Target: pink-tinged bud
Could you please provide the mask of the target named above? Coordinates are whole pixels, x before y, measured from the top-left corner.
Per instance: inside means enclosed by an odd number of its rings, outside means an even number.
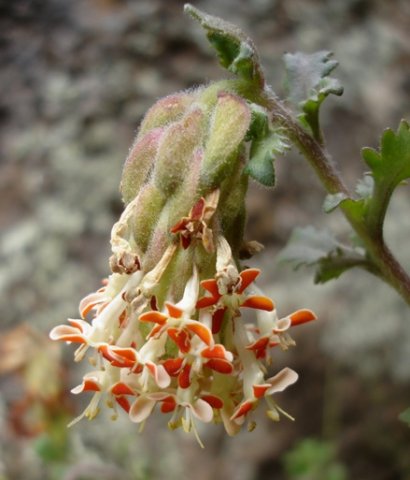
[[[153,129],[158,127],[162,127],[180,119],[194,100],[195,96],[195,92],[180,92],[182,93],[173,94],[161,99],[152,106],[145,115],[140,127],[140,135]]]
[[[162,210],[166,201],[166,199],[159,189],[153,184],[145,184],[142,188],[132,221],[132,228],[135,242],[139,247],[142,252],[145,252],[150,241],[154,228],[158,221]]]
[[[188,113],[179,121],[174,123],[166,129],[158,150],[153,176],[155,184],[167,195],[173,194],[177,188],[181,185],[187,174],[189,164],[192,160],[195,148],[201,144],[203,133],[203,125],[205,121],[205,114],[198,108]]]
[[[132,147],[124,165],[122,176],[120,189],[122,193],[124,202],[127,204],[137,195],[141,187],[146,180],[155,159],[160,141],[164,133],[164,129],[157,128],[143,136],[139,136]]]
[[[211,189],[217,186],[229,175],[236,162],[238,149],[240,145],[243,141],[250,124],[251,117],[251,113],[246,101],[231,93],[221,92],[218,96],[218,101],[212,114],[209,134],[205,149],[205,156],[201,173],[201,184],[206,188]]]

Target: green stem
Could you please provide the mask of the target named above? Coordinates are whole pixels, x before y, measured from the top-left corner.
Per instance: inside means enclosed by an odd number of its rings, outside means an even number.
[[[280,123],[286,128],[290,138],[309,162],[328,193],[332,194],[343,193],[351,197],[348,189],[341,178],[325,148],[318,143],[309,133],[304,130],[274,94],[267,89],[254,100],[270,111],[274,121]],[[341,209],[352,227],[364,243],[369,258],[380,272],[383,279],[402,296],[406,303],[410,305],[410,278],[384,242],[382,235],[378,235],[363,222],[354,217],[348,209],[344,207],[342,202]]]

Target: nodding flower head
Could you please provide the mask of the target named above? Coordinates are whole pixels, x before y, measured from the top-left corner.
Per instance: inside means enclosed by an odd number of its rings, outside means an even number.
[[[253,427],[252,412],[263,399],[266,403],[268,416],[276,421],[283,412],[272,397],[297,381],[297,373],[286,367],[265,379],[271,362],[270,349],[278,344],[283,350],[294,344],[287,330],[292,326],[315,319],[311,310],[300,310],[283,318],[278,318],[275,303],[254,284],[261,272],[255,268],[241,268],[239,256],[242,251],[252,252],[248,245],[258,245],[252,251],[260,251],[258,242],[244,242],[242,236],[247,182],[245,170],[248,135],[252,118],[250,105],[236,93],[213,86],[176,94],[159,101],[148,111],[124,166],[121,188],[126,207],[111,233],[112,255],[109,262],[112,273],[97,291],[88,295],[79,304],[80,319],[69,319],[68,324],[56,326],[50,333],[51,339],[78,344],[74,360],[79,361],[88,356],[93,368],[72,393],[92,393],[90,404],[76,420],[98,416],[101,404],[109,405],[116,419],[118,409],[124,410],[132,422],[144,423],[155,409],[169,416],[168,425],[172,429],[182,426],[184,430],[197,432],[195,421],[222,423],[229,435],[235,434],[247,419]],[[254,313],[255,322],[245,324],[242,315],[245,308]]]

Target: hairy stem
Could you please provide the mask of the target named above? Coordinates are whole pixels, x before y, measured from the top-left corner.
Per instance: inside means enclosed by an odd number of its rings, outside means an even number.
[[[290,113],[270,90],[266,89],[256,101],[257,101],[271,112],[273,120],[281,124],[286,128],[291,139],[310,164],[328,193],[332,194],[343,193],[350,197],[349,191],[341,178],[325,148],[303,129]],[[388,248],[383,239],[382,235],[374,235],[363,222],[355,218],[341,203],[341,209],[352,227],[362,240],[366,248],[370,260],[380,272],[380,276],[402,296],[406,303],[410,305],[410,278]]]

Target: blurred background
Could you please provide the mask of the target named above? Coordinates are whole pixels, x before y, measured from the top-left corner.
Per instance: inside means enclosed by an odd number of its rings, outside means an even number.
[[[297,420],[273,424],[259,411],[257,430],[229,439],[220,427],[210,426],[199,430],[206,449],[201,451],[195,439],[180,432],[169,432],[161,415],[149,421],[143,433],[123,415],[113,423],[104,412],[93,422],[83,421],[67,431],[65,425],[81,411],[87,398],[72,398],[68,390],[79,383],[88,365],[73,365],[71,348],[49,343],[47,332],[68,317],[77,317],[77,303],[86,294],[97,289],[108,270],[110,228],[123,210],[118,188],[123,163],[145,110],[161,96],[224,76],[198,25],[182,14],[183,2],[172,0],[7,0],[0,1],[0,196],[0,356],[0,480],[188,479],[285,480],[410,480],[410,430],[397,416],[410,405],[410,328],[408,308],[395,292],[363,272],[354,270],[324,286],[314,286],[312,271],[295,271],[274,261],[295,227],[311,224],[346,236],[350,232],[342,216],[321,214],[324,191],[297,151],[277,163],[278,186],[272,192],[252,185],[249,197],[248,239],[263,242],[267,248],[250,262],[264,269],[263,284],[283,315],[299,307],[312,308],[320,320],[294,332],[298,347],[275,357],[275,367],[290,366],[299,371],[300,379],[279,401]],[[346,88],[342,98],[328,98],[321,112],[328,147],[351,188],[364,171],[359,152],[363,145],[376,147],[384,127],[397,128],[400,118],[410,118],[410,3],[405,0],[224,0],[192,1],[195,6],[238,24],[254,38],[275,91],[283,94],[283,52],[332,50],[340,64],[335,74]],[[388,242],[409,272],[410,192],[408,185],[395,194],[386,224]]]

